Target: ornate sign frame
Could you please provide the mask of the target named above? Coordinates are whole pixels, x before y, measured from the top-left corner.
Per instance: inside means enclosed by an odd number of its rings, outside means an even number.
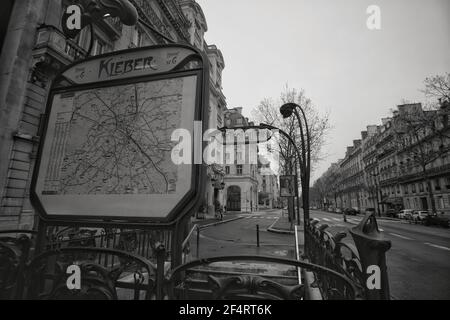
[[[196,154],[192,154],[192,164],[185,165],[190,167],[190,182],[186,192],[168,213],[158,216],[137,215],[133,213],[133,204],[124,205],[124,214],[98,214],[97,212],[77,214],[73,212],[61,214],[49,209],[48,203],[43,201],[42,188],[42,176],[44,171],[42,166],[49,165],[42,159],[50,157],[42,152],[49,149],[48,145],[49,121],[56,118],[52,113],[54,99],[59,95],[92,89],[124,86],[132,84],[175,79],[193,79],[195,83],[195,108],[193,121],[201,121],[203,133],[208,126],[207,106],[209,102],[209,62],[205,54],[197,49],[187,45],[169,44],[119,51],[89,58],[75,63],[69,66],[56,77],[52,84],[47,102],[47,106],[40,136],[41,138],[31,186],[30,198],[41,219],[51,224],[76,225],[80,224],[101,226],[105,225],[171,225],[178,222],[194,210],[199,204],[205,186],[202,182],[206,176],[205,166],[195,164],[194,158]],[[193,145],[201,143],[200,153],[202,152],[205,142],[201,141],[192,141]],[[195,132],[190,132],[195,139]]]

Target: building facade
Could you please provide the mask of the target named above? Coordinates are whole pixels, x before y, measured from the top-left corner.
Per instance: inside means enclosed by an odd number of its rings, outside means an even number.
[[[392,117],[383,119],[381,125],[369,126],[361,135],[361,140],[355,140],[352,146],[347,148],[345,158],[334,164],[316,182],[325,198],[326,207],[339,208],[355,208],[363,212],[367,208],[374,208],[376,212],[383,213],[404,209],[423,210],[432,210],[437,212],[450,213],[450,134],[448,105],[442,107],[438,110],[424,111],[421,104],[407,104],[398,106]]]
[[[258,173],[257,177],[258,183],[258,200],[259,208],[273,209],[280,207],[280,193],[278,180],[279,178],[276,174],[272,174],[270,167],[270,162],[267,162],[264,166],[260,162],[258,165]]]
[[[224,201],[227,211],[233,211],[252,212],[258,210],[258,163],[254,161],[250,161],[250,148],[249,144],[239,144],[237,136],[244,133],[238,129],[244,126],[253,125],[248,119],[242,115],[242,108],[235,108],[224,111],[225,128],[234,130],[236,144],[231,149],[233,150],[226,149],[224,158],[225,168],[225,174],[224,181],[225,185],[224,192]],[[244,140],[249,138],[243,138]]]
[[[92,55],[97,55],[118,50],[167,43],[165,37],[177,43],[189,43],[204,51],[209,57],[211,70],[210,97],[210,126],[217,127],[223,118],[223,111],[226,107],[225,97],[222,92],[221,73],[225,65],[221,52],[213,45],[209,46],[204,39],[204,34],[207,30],[206,20],[200,6],[193,0],[129,0],[137,9],[140,21],[136,26],[124,26],[118,18],[108,17],[93,24],[93,40],[88,26],[72,39],[66,38],[62,31],[61,22],[65,8],[72,2],[64,0],[7,0],[1,13],[0,96],[0,229],[33,228],[35,215],[29,199],[30,182],[34,167],[39,139],[39,131],[41,115],[44,111],[51,82],[64,67],[77,60],[87,57],[90,46]],[[214,191],[213,181],[216,173],[211,173],[209,184]],[[145,26],[150,24],[154,30]]]

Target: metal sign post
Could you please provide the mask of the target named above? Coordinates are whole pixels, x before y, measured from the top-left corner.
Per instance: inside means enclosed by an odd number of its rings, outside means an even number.
[[[279,177],[280,181],[280,197],[283,197],[288,198],[288,213],[289,221],[291,222],[295,220],[295,215],[294,210],[295,206],[294,202],[294,198],[296,194],[296,176],[294,175],[283,175]]]

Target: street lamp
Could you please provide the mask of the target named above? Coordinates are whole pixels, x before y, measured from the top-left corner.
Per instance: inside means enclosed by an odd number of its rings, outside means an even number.
[[[71,18],[71,14],[67,12],[63,13],[61,24],[62,30],[65,36],[73,39],[80,33],[83,28],[89,25],[91,36],[89,48],[87,51],[90,56],[93,47],[94,39],[94,29],[92,25],[93,22],[102,20],[109,17],[115,18],[119,18],[122,23],[129,26],[135,25],[138,21],[138,13],[136,7],[128,0],[79,0],[78,2],[74,2],[79,9],[81,14],[80,21],[81,23],[79,28],[72,29],[67,25],[67,21]]]
[[[301,173],[302,197],[304,215],[305,225],[309,224],[309,192],[310,176],[311,154],[310,135],[309,128],[306,116],[304,111],[298,104],[292,103],[286,103],[280,107],[280,112],[284,118],[290,118],[294,113],[299,123],[301,143],[302,146],[301,155],[299,155],[299,161]],[[303,118],[303,122],[298,110],[300,110]],[[304,131],[303,124],[306,126]]]

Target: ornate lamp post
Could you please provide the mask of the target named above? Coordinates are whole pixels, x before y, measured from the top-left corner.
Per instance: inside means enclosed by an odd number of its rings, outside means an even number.
[[[304,111],[298,104],[292,103],[287,103],[280,108],[280,112],[284,118],[288,118],[294,113],[299,123],[301,143],[302,146],[301,151],[299,155],[299,162],[301,173],[302,197],[304,215],[305,225],[309,224],[309,195],[310,173],[311,155],[310,134],[306,116]],[[303,119],[301,118],[299,113],[297,109],[300,109]]]
[[[81,18],[80,16],[81,24],[80,29],[69,29],[66,22],[70,15],[66,12],[63,16],[61,25],[65,36],[69,38],[73,38],[84,28],[89,25],[91,30],[91,39],[88,53],[89,55],[93,47],[94,35],[92,24],[95,21],[99,21],[108,17],[114,18],[118,17],[123,24],[130,26],[135,25],[138,20],[138,14],[137,10],[129,0],[79,0],[74,2],[71,4],[78,6],[80,10]]]

